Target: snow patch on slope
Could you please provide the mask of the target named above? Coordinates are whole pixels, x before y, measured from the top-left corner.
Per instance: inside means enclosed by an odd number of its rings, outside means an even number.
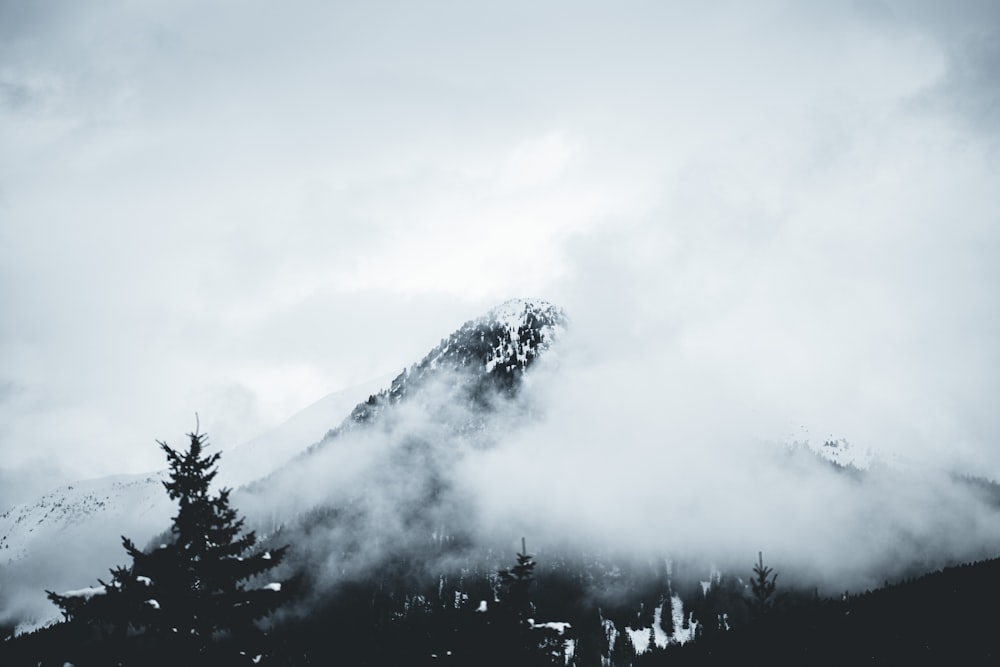
[[[695,638],[698,624],[693,617],[693,613],[689,613],[685,616],[682,599],[677,595],[673,595],[654,610],[654,619],[651,627],[634,628],[626,627],[626,632],[638,656],[650,649],[650,637],[652,632],[653,644],[658,648],[664,648],[670,644],[684,644]],[[664,609],[669,604],[672,624],[674,630],[672,634],[668,634],[662,627],[662,621]]]
[[[559,308],[543,300],[511,299],[492,310],[482,319],[501,334],[485,359],[485,369],[487,373],[493,372],[498,364],[507,364],[507,370],[511,370],[516,366],[525,367],[536,354],[547,349],[563,329],[564,315]],[[521,335],[524,330],[537,330],[538,338]]]

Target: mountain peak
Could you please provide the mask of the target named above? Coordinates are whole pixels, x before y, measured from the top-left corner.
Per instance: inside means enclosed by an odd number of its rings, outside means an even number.
[[[492,309],[481,319],[492,322],[496,322],[509,328],[515,330],[526,323],[527,318],[532,315],[540,319],[561,323],[565,322],[565,315],[561,308],[543,299],[531,298],[512,298],[500,304]]]
[[[357,423],[370,421],[386,404],[397,402],[432,378],[444,372],[467,373],[467,398],[478,399],[490,388],[510,393],[516,391],[521,374],[560,336],[566,324],[566,316],[561,308],[541,299],[516,298],[505,301],[478,318],[468,321],[441,342],[420,361],[404,371],[393,380],[389,388],[369,397],[368,401],[358,405],[349,419]]]

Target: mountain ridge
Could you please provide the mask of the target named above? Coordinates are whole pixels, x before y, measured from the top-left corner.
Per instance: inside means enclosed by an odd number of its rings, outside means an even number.
[[[269,441],[265,434],[233,449],[224,450],[225,459],[219,479],[240,489],[251,488],[293,459],[330,441],[345,428],[355,429],[376,422],[387,408],[399,404],[445,372],[468,371],[469,385],[463,388],[475,394],[489,386],[515,387],[526,368],[551,346],[567,322],[561,309],[546,301],[535,299],[512,299],[467,322],[446,337],[424,357],[395,377],[390,384],[364,400],[356,389],[369,390],[376,381],[329,395],[286,420]],[[111,476],[61,485],[33,502],[16,505],[0,516],[0,562],[6,566],[0,581],[0,589],[32,588],[35,592],[31,615],[57,612],[44,601],[43,587],[73,587],[80,578],[88,582],[122,558],[118,536],[125,533],[142,545],[167,528],[174,507],[162,489],[165,469],[147,473]],[[60,564],[66,557],[58,544],[68,536],[83,544],[83,552],[90,556],[70,569]],[[11,608],[9,593],[0,609],[0,622],[25,614]],[[330,420],[341,419],[340,424],[323,432],[318,425],[326,414]],[[54,577],[36,582],[37,570],[53,570]],[[260,462],[269,456],[276,462],[271,470],[262,470]],[[336,398],[345,396],[360,399],[351,407]],[[303,430],[316,427],[316,434],[308,438]],[[339,405],[343,412],[333,416],[331,405]]]

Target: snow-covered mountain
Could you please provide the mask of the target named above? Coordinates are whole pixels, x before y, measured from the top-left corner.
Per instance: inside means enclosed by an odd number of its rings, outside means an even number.
[[[458,396],[474,408],[466,416],[489,411],[493,395],[515,394],[527,369],[553,344],[567,323],[560,308],[541,300],[514,299],[463,325],[418,362],[390,381],[385,377],[325,397],[269,432],[224,454],[219,479],[223,485],[239,487],[259,478],[286,479],[306,467],[321,479],[329,476],[322,466],[326,460],[315,453],[328,449],[344,432],[360,433],[390,420],[393,412],[406,413],[408,403],[429,400],[441,409]],[[164,470],[140,475],[121,475],[70,484],[53,490],[32,503],[23,503],[0,515],[0,622],[31,620],[56,614],[56,609],[45,600],[43,589],[68,589],[89,583],[126,558],[119,542],[122,534],[142,545],[167,528],[175,508],[163,490]],[[248,502],[252,520],[263,516],[260,506],[276,506],[267,489],[284,492],[280,484],[249,484],[256,492],[236,494]],[[466,417],[458,430],[475,430],[483,425]],[[294,505],[294,511],[309,511],[309,503]],[[448,397],[440,396],[441,385],[448,384]],[[309,457],[307,463],[294,465],[295,458]],[[73,544],[72,554],[67,552],[66,544]],[[283,514],[281,522],[293,518]]]
[[[468,322],[445,339],[419,362],[396,377],[388,388],[370,396],[366,402],[357,406],[351,414],[352,423],[370,422],[385,407],[399,402],[445,373],[462,374],[467,399],[475,401],[483,398],[489,388],[509,391],[517,386],[522,375],[538,356],[547,350],[566,325],[565,315],[560,308],[541,300],[512,299],[493,309],[483,317]]]
[[[234,500],[264,536],[274,531],[310,533],[289,560],[311,568],[329,558],[325,552],[329,544],[338,544],[339,552],[354,554],[327,565],[332,569],[346,570],[364,566],[370,545],[378,545],[379,552],[404,551],[423,538],[469,528],[468,502],[455,487],[456,467],[471,453],[487,450],[513,437],[534,416],[530,398],[520,396],[530,369],[563,333],[567,322],[562,310],[544,301],[519,299],[506,302],[480,318],[467,322],[416,363],[398,375],[388,386],[357,405],[347,418],[295,459],[239,490]]]
[[[162,481],[167,478],[164,470],[141,475],[122,475],[76,482],[58,487],[32,503],[18,505],[0,515],[0,565],[9,566],[76,537],[81,528],[101,531],[107,524],[99,519],[109,516],[116,517],[115,526],[106,526],[111,530],[110,539],[115,542],[118,533],[139,529],[148,524],[161,525],[169,521],[169,505],[162,502]]]
[[[578,349],[551,355],[568,323],[561,309],[538,300],[512,300],[465,324],[402,373],[326,397],[255,440],[224,452],[219,483],[235,487],[233,505],[257,534],[261,550],[290,546],[274,577],[297,591],[274,622],[291,646],[312,640],[312,655],[358,664],[411,663],[408,659],[368,663],[338,654],[347,646],[366,659],[377,644],[407,647],[415,655],[450,656],[463,642],[478,649],[475,630],[504,596],[498,570],[514,563],[510,537],[528,535],[538,557],[535,630],[553,630],[566,664],[630,664],[635,655],[702,640],[749,622],[746,555],[762,548],[774,561],[792,595],[814,601],[821,585],[836,591],[995,554],[1000,486],[980,478],[886,466],[870,451],[836,439],[813,446],[808,439],[733,460],[718,458],[706,476],[689,452],[706,441],[678,437],[667,418],[653,443],[664,448],[679,475],[663,469],[661,457],[642,462],[655,475],[641,475],[613,438],[580,439],[580,409],[566,410],[575,388],[632,399],[628,386],[580,381]],[[117,536],[123,533],[142,545],[166,529],[174,509],[162,488],[162,472],[70,484],[0,516],[0,624],[33,616],[34,625],[54,618],[58,610],[44,599],[43,589],[80,590],[126,559]],[[613,420],[622,442],[636,433],[626,413],[598,401],[585,403],[601,418]],[[803,530],[815,524],[812,540],[826,540],[822,549],[801,549]],[[596,464],[605,488],[577,476]],[[794,558],[804,552],[821,561],[812,569]],[[743,486],[739,476],[748,471],[756,486]],[[658,426],[663,413],[653,409],[650,422]],[[582,534],[588,523],[605,533]],[[601,503],[580,505],[590,493]],[[687,484],[687,470],[703,484]]]

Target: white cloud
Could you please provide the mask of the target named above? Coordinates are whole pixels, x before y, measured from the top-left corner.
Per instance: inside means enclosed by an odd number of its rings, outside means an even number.
[[[295,9],[167,3],[82,9],[68,4],[5,6],[0,22],[0,155],[0,380],[24,391],[1,405],[0,455],[8,466],[28,465],[27,451],[61,459],[67,468],[87,475],[159,466],[153,439],[188,430],[194,410],[228,437],[242,438],[328,390],[364,381],[413,361],[450,329],[510,295],[532,294],[563,302],[595,348],[624,336],[626,355],[666,354],[776,402],[828,429],[880,440],[902,433],[929,448],[951,446],[966,460],[995,470],[988,444],[998,428],[986,398],[995,394],[996,274],[989,249],[996,243],[995,156],[996,126],[980,122],[989,105],[990,3],[859,3],[855,9],[810,4],[650,6],[393,6],[299,5]]]

